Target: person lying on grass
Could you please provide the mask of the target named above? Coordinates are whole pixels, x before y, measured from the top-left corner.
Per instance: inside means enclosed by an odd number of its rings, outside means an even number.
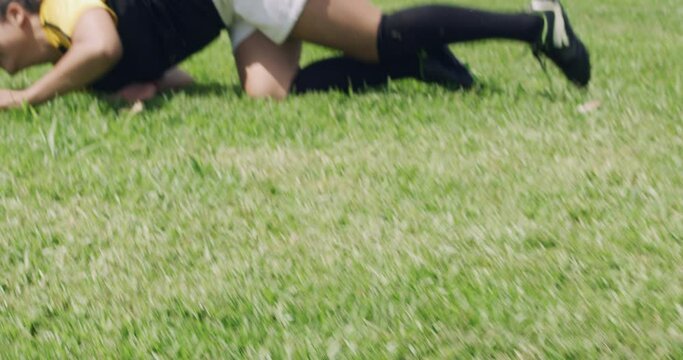
[[[192,84],[192,78],[177,68],[177,64],[215,40],[224,28],[229,30],[241,85],[250,97],[281,99],[291,94],[338,89],[358,89],[385,84],[388,79],[410,78],[461,88],[471,88],[473,79],[469,72],[449,50],[448,44],[485,39],[508,39],[530,44],[536,58],[549,58],[576,86],[583,87],[589,83],[591,71],[588,51],[572,29],[565,13],[558,0],[532,0],[531,12],[499,13],[446,5],[423,5],[385,15],[367,0],[28,0],[0,0],[0,66],[11,74],[37,64],[54,63],[53,68],[31,86],[21,90],[0,90],[0,109],[40,103],[75,90],[88,89],[115,94],[128,100],[147,99],[162,91]],[[299,67],[302,42],[309,42],[340,50],[344,55],[316,62],[303,68]]]

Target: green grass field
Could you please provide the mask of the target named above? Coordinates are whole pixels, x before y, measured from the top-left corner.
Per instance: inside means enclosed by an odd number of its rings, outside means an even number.
[[[574,90],[554,70],[549,81],[524,45],[493,42],[452,47],[469,64],[482,82],[482,89],[464,94],[410,81],[393,82],[388,88],[350,96],[339,93],[295,97],[281,103],[251,100],[240,94],[227,39],[223,39],[182,65],[199,79],[201,86],[150,102],[139,115],[91,95],[75,94],[36,108],[0,113],[0,358],[84,357],[89,358],[523,358],[683,358],[683,4],[673,0],[566,1],[574,25],[592,50],[595,79],[589,92]],[[514,10],[526,7],[525,1],[471,0],[461,3],[494,9]],[[0,75],[0,86],[25,87],[46,69],[38,69],[11,78]],[[306,47],[304,63],[329,55],[325,49]],[[388,10],[417,2],[385,0],[377,3]],[[602,107],[584,115],[577,107],[598,100]]]

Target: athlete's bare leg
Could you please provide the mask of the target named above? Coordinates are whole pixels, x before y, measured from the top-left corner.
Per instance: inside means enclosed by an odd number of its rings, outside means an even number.
[[[194,80],[192,76],[177,67],[174,67],[169,70],[165,72],[163,76],[156,82],[157,87],[159,92],[182,89],[190,86],[194,84]]]
[[[298,21],[292,30],[291,37],[301,40],[341,50],[349,56],[365,61],[376,63],[379,58],[377,50],[377,36],[382,14],[381,10],[366,0],[308,0]]]
[[[277,45],[260,32],[256,31],[239,45],[235,52],[237,67],[242,86],[248,96],[256,98],[263,98],[284,99],[288,94],[291,84],[299,69],[299,62],[301,51],[301,40],[290,40],[281,45]]]
[[[165,72],[161,78],[154,82],[133,83],[126,86],[115,93],[111,98],[126,101],[132,103],[138,101],[146,101],[163,92],[185,88],[194,84],[194,80],[191,75],[181,70],[177,67],[173,67]]]
[[[281,45],[277,45],[261,33],[257,31],[244,41],[235,51],[235,55],[239,76],[244,90],[250,97],[283,99],[287,96],[292,82],[298,72],[302,41],[308,41],[340,50],[353,57],[370,62],[378,62],[376,43],[378,29],[381,18],[381,11],[367,0],[308,0],[298,21],[291,33],[291,40]]]

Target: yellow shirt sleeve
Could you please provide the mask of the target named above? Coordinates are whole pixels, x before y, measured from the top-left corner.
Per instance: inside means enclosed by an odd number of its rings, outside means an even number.
[[[116,20],[116,15],[107,5],[104,0],[43,0],[40,9],[40,17],[41,23],[45,31],[48,42],[55,47],[63,51],[69,50],[71,43],[71,37],[75,29],[76,24],[85,11],[95,8],[101,8],[107,10],[111,14],[113,19]]]

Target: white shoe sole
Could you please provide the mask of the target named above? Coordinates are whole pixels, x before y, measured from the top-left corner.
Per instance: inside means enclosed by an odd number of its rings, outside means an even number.
[[[552,11],[554,14],[553,43],[555,48],[559,49],[570,46],[569,37],[566,30],[566,26],[561,4],[556,0],[532,0],[531,5],[532,11],[539,12],[547,12]]]

